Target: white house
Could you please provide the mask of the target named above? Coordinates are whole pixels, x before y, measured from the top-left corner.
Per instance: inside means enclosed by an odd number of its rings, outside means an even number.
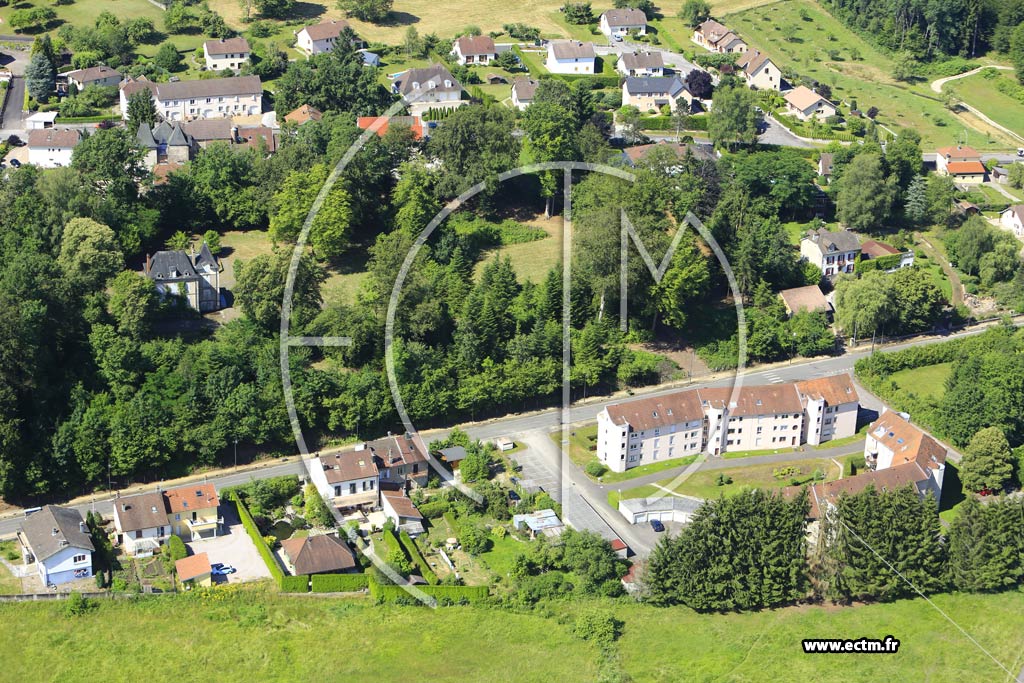
[[[691,100],[685,86],[678,76],[673,75],[669,77],[628,77],[624,80],[622,88],[622,104],[635,106],[642,112],[650,110],[657,110],[666,105],[674,112],[677,108],[677,100],[682,97],[687,101]]]
[[[79,91],[89,86],[117,86],[122,79],[122,73],[105,65],[98,65],[92,67],[71,71],[65,74],[69,85],[75,85]]]
[[[120,91],[120,107],[122,118],[128,119],[127,109],[129,97],[137,92],[148,89],[152,94],[158,115],[168,121],[187,121],[195,119],[258,115],[262,113],[262,84],[258,76],[244,76],[161,83],[156,83],[142,76],[136,79],[129,78],[122,85]]]
[[[401,491],[382,491],[381,500],[381,508],[387,518],[393,521],[397,529],[405,531],[414,537],[424,532],[423,516],[413,502]]]
[[[89,531],[80,512],[73,509],[47,505],[23,520],[17,535],[22,551],[23,562],[27,565],[34,564],[44,586],[57,585],[92,576],[92,555],[94,548]]]
[[[218,71],[227,69],[234,70],[239,70],[249,61],[250,53],[250,47],[248,41],[242,37],[204,41],[204,53],[205,65],[208,70]]]
[[[370,508],[377,507],[379,500],[379,471],[372,452],[364,444],[360,444],[356,450],[314,458],[310,463],[311,480],[325,500],[342,509],[365,506]]]
[[[149,557],[171,534],[171,527],[168,521],[167,511],[164,497],[161,492],[148,492],[142,494],[114,499],[114,520],[118,545],[122,546],[127,554],[142,557]]]
[[[596,55],[593,44],[572,40],[555,40],[549,42],[547,48],[547,57],[545,65],[549,72],[560,74],[595,74],[595,67]]]
[[[1005,227],[1012,230],[1018,238],[1024,237],[1024,204],[1016,204],[1010,206],[1002,211],[1000,215],[1000,224]]]
[[[331,51],[340,34],[349,27],[348,22],[343,20],[333,20],[314,25],[307,26],[296,32],[296,49],[310,56]],[[355,42],[358,46],[362,46],[362,41],[356,40]]]
[[[617,60],[616,70],[624,76],[645,77],[663,77],[665,68],[662,52],[635,51],[622,53]]]
[[[978,184],[984,182],[987,172],[980,155],[974,148],[964,145],[958,145],[954,147],[938,148],[936,156],[936,172],[940,175],[947,175],[951,177],[957,182],[963,184]]]
[[[782,76],[781,71],[767,55],[757,50],[752,50],[744,53],[737,61],[737,68],[740,75],[749,87],[761,90],[774,90],[779,91],[781,87]]]
[[[81,131],[72,129],[45,128],[45,129],[28,130],[28,163],[44,168],[52,168],[62,166],[70,166],[74,150],[82,138]]]
[[[712,52],[725,53],[741,53],[747,50],[747,44],[733,32],[720,23],[712,19],[708,19],[695,29],[692,38],[694,42]]]
[[[427,67],[410,69],[396,78],[392,83],[392,92],[401,95],[403,100],[409,105],[410,113],[414,116],[420,115],[423,111],[433,108],[457,108],[466,102],[462,98],[462,86],[445,67],[438,63]]]
[[[532,102],[539,82],[528,78],[519,78],[514,81],[512,88],[511,97],[513,105],[520,111],[525,110]]]
[[[177,296],[183,298],[190,308],[202,313],[218,310],[222,307],[219,279],[220,273],[220,265],[216,257],[212,255],[207,244],[203,242],[197,254],[193,248],[192,252],[164,250],[147,257],[143,267],[143,275],[153,282],[160,297]]]
[[[811,232],[801,240],[800,245],[801,256],[820,268],[825,276],[831,278],[842,273],[853,273],[857,256],[860,254],[861,249],[859,241],[856,235],[846,230],[832,231],[823,228]]]
[[[497,50],[493,39],[485,34],[478,36],[462,36],[454,41],[452,52],[459,65],[486,64],[497,58]]]
[[[794,448],[804,443],[817,444],[855,434],[858,398],[849,375],[838,375],[815,380],[787,384],[741,387],[735,392],[729,387],[677,391],[666,395],[611,404],[598,414],[597,458],[611,470],[617,472],[658,461],[679,458],[703,452],[713,455],[736,451]]]
[[[639,9],[627,8],[620,9],[610,9],[601,14],[599,21],[599,30],[610,39],[621,39],[634,32],[640,35],[646,34],[647,20],[645,13]]]
[[[814,118],[824,120],[837,114],[837,109],[836,105],[805,86],[801,85],[786,92],[784,96],[787,108],[787,113],[805,121]]]

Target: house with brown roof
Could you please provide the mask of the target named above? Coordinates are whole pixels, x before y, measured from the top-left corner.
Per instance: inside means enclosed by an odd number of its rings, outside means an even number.
[[[120,109],[123,119],[127,120],[128,99],[137,92],[149,90],[152,95],[158,116],[167,121],[190,121],[195,119],[228,118],[235,116],[254,116],[262,113],[262,84],[258,76],[240,76],[225,78],[212,78],[172,82],[154,82],[143,76],[125,79],[120,88]]]
[[[809,517],[818,519],[828,514],[835,506],[839,496],[856,494],[871,486],[881,491],[891,491],[910,485],[921,498],[931,493],[937,505],[941,499],[947,449],[932,437],[910,423],[908,416],[887,410],[868,427],[865,442],[865,460],[869,470],[863,473],[834,481],[815,484],[809,488],[810,510]],[[788,487],[783,490],[784,495],[795,495],[800,489],[796,487]]]
[[[521,111],[525,110],[532,102],[539,82],[529,78],[522,77],[516,79],[513,83],[511,91],[511,99],[514,107]]]
[[[393,521],[397,529],[406,531],[410,536],[414,537],[424,532],[423,516],[413,502],[402,491],[392,491],[384,490],[381,496],[381,508],[387,518]]]
[[[555,74],[595,74],[596,55],[593,43],[573,40],[553,40],[548,43],[545,65],[549,72]]]
[[[826,182],[830,182],[833,174],[833,160],[834,158],[832,153],[822,152],[819,158],[818,165],[818,173],[819,177],[823,178]]]
[[[1001,212],[999,220],[1002,226],[1013,231],[1014,235],[1020,238],[1024,238],[1024,204],[1015,204],[1008,207]]]
[[[789,316],[803,312],[820,312],[830,316],[833,311],[832,306],[822,292],[819,285],[808,285],[805,286],[781,290],[779,294]]]
[[[840,375],[820,381],[755,386],[717,387],[677,391],[664,395],[611,404],[598,414],[597,457],[613,471],[619,472],[641,465],[703,452],[716,456],[729,451],[768,450],[792,447],[811,442],[817,443],[854,434],[858,397],[848,376]]]
[[[196,586],[207,587],[212,586],[212,567],[207,553],[203,552],[175,561],[175,570],[178,580],[186,591]]]
[[[981,160],[981,155],[972,147],[965,145],[938,148],[936,155],[936,172],[940,175],[951,176],[955,182],[966,184],[978,184],[985,181],[987,171]]]
[[[195,541],[218,536],[223,519],[219,514],[219,498],[213,483],[199,483],[168,489],[163,494],[167,509],[167,518],[175,534],[186,541]]]
[[[607,10],[599,16],[599,30],[610,39],[619,40],[633,33],[640,35],[646,35],[647,21],[646,14],[641,10],[627,7]]]
[[[461,36],[453,42],[452,54],[459,65],[487,64],[496,59],[498,55],[493,38],[487,35]]]
[[[249,62],[251,49],[249,43],[244,37],[239,36],[232,38],[222,38],[218,40],[205,41],[203,47],[206,70],[219,71],[227,69],[238,70]]]
[[[296,32],[296,48],[308,56],[320,54],[331,51],[340,35],[344,30],[350,28],[349,23],[343,20],[330,20],[318,24],[307,26]],[[352,42],[356,47],[362,47],[362,40],[357,39]]]
[[[377,506],[379,501],[379,470],[372,452],[363,444],[358,444],[356,450],[316,457],[310,463],[311,481],[326,501],[341,509],[361,507],[373,508]]]
[[[680,78],[676,75],[662,77],[628,77],[624,79],[622,87],[622,104],[634,106],[642,112],[654,110],[660,110],[661,107],[668,106],[670,111],[675,112],[679,106],[679,100],[682,99],[685,107],[693,98]]]
[[[890,245],[876,240],[867,240],[861,244],[861,256],[862,260],[873,260],[881,258],[888,258],[899,256],[899,259],[891,259],[897,262],[890,267],[884,268],[885,272],[894,272],[902,268],[913,266],[915,256],[912,249],[901,251]]]
[[[28,162],[41,168],[52,168],[71,165],[74,150],[82,139],[82,131],[75,129],[46,128],[29,130],[27,136]]]
[[[320,534],[298,538],[294,537],[281,541],[281,547],[290,573],[297,576],[306,576],[319,574],[356,572],[361,568],[352,550],[345,541],[333,534]]]
[[[747,51],[747,44],[736,34],[720,23],[712,19],[708,19],[696,28],[692,37],[692,41],[712,52],[723,53],[742,53]]]
[[[761,90],[774,90],[779,91],[781,87],[782,76],[781,71],[766,54],[758,50],[751,50],[745,52],[737,61],[736,67],[738,73],[749,87]]]
[[[119,85],[123,77],[119,71],[105,65],[97,65],[88,68],[71,71],[64,74],[69,85],[73,85],[80,91],[87,87],[92,86],[108,87]]]
[[[433,64],[427,67],[410,69],[396,77],[392,83],[392,92],[400,95],[409,107],[410,113],[415,116],[428,109],[437,108],[446,109],[457,108],[467,103],[462,98],[463,87],[442,64]]]
[[[151,556],[157,548],[165,542],[172,532],[168,519],[164,496],[159,490],[126,497],[117,497],[114,501],[114,509],[113,513],[117,545],[123,548],[128,555],[143,557]]]
[[[284,121],[301,125],[310,121],[320,121],[322,118],[322,112],[316,108],[306,104],[304,104],[286,115]]]
[[[805,86],[801,85],[788,91],[783,95],[786,102],[787,113],[802,121],[813,119],[824,120],[837,114],[837,109],[836,105]]]
[[[661,77],[665,75],[665,67],[662,52],[641,51],[637,50],[630,52],[623,52],[619,57],[616,64],[616,70],[624,76],[643,77]]]
[[[412,434],[407,433],[400,435],[389,435],[388,437],[367,443],[366,447],[374,454],[380,474],[380,481],[382,489],[397,490],[406,489],[410,486],[425,486],[429,475],[429,465],[422,444],[418,444]]]

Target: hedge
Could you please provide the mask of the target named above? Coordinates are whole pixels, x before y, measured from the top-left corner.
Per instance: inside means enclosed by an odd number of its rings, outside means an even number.
[[[858,259],[854,270],[858,274],[874,270],[886,271],[891,269],[898,268],[903,256],[902,254],[891,254],[873,259]]]
[[[235,504],[243,526],[255,545],[259,554],[264,561],[271,575],[279,585],[283,587],[284,575],[272,551],[267,544],[248,510],[238,496],[237,492],[231,491],[229,495]]]
[[[429,566],[417,545],[407,532],[403,530],[399,535],[399,539],[407,554],[419,570],[420,574],[429,584],[434,585],[439,584],[439,579]]]
[[[363,573],[357,574],[329,574],[313,575],[311,578],[312,588],[312,592],[317,593],[352,592],[360,591],[368,587],[369,579],[368,575]]]
[[[109,121],[116,122],[121,120],[121,116],[111,115],[92,115],[94,116],[72,117],[60,117],[60,124],[66,124],[75,123],[79,124],[88,123],[97,123],[105,121]]]
[[[477,604],[485,602],[489,595],[488,586],[437,586],[417,586],[416,588],[423,593],[436,599],[439,605],[444,606],[462,604]],[[379,604],[391,603],[408,604],[422,604],[402,586],[392,585],[383,585],[371,580],[369,584],[370,593]]]
[[[282,592],[298,593],[309,592],[309,576],[301,576],[283,575],[279,583]]]
[[[383,540],[388,552],[399,551],[405,553],[398,539],[393,531],[385,529],[382,534]]]
[[[671,116],[654,116],[640,119],[641,130],[663,131],[666,130],[674,130],[675,124]],[[689,117],[687,124],[686,130],[691,131],[707,131],[708,122],[706,114],[697,114]]]

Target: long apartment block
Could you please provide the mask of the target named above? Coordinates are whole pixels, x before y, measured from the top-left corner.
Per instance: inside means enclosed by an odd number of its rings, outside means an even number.
[[[859,404],[858,395],[849,374],[843,374],[792,383],[741,387],[735,397],[732,387],[681,390],[666,395],[611,404],[598,414],[597,456],[610,470],[619,472],[648,463],[702,453],[717,455],[732,451],[770,450],[807,444],[816,445],[855,434]]]

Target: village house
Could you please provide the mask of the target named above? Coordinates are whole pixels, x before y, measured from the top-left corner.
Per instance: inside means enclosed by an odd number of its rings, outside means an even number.
[[[595,74],[596,55],[593,44],[572,40],[553,40],[548,43],[545,66],[552,74]]]
[[[453,42],[452,54],[459,65],[486,65],[497,58],[497,50],[493,38],[486,35],[478,36],[461,36]]]
[[[406,433],[402,435],[392,435],[367,443],[366,446],[375,457],[377,466],[380,472],[380,483],[382,488],[392,490],[406,489],[410,486],[422,487],[426,485],[429,473],[428,461],[424,453],[416,443],[412,434]]]
[[[669,176],[683,172],[682,160],[690,156],[706,162],[714,159],[714,149],[709,145],[690,143],[670,143],[662,141],[657,143],[630,146],[622,150],[621,159],[628,167],[635,167],[643,159],[656,150],[671,150],[680,161],[679,166],[672,166],[665,169]]]
[[[119,497],[114,500],[114,523],[117,535],[116,542],[129,555],[141,557],[151,556],[154,552],[171,534],[164,496],[161,492],[155,491],[127,497]]]
[[[436,455],[442,461],[449,465],[453,472],[457,471],[461,463],[467,455],[466,449],[461,446],[453,446],[446,448],[440,449]]]
[[[374,128],[379,137],[383,137],[391,127],[402,127],[409,128],[415,141],[424,138],[425,131],[422,118],[418,116],[402,116],[382,117],[366,116],[368,117],[357,117],[357,126],[362,130]]]
[[[80,91],[90,86],[110,87],[119,85],[123,77],[120,72],[105,65],[97,65],[96,66],[70,71],[63,75],[67,78],[68,86],[73,85]]]
[[[155,126],[151,127],[144,122],[140,124],[136,137],[138,144],[145,152],[144,162],[151,169],[159,163],[166,163],[183,164],[191,159],[194,151],[195,143],[178,122],[172,124],[162,121]]]
[[[413,502],[401,491],[386,491],[381,491],[381,507],[385,516],[393,522],[397,530],[407,532],[412,538],[424,533],[423,516]]]
[[[158,116],[168,121],[189,121],[195,119],[258,115],[262,113],[262,84],[258,76],[243,76],[160,83],[151,81],[144,76],[129,78],[120,86],[120,109],[122,117],[127,120],[128,97],[146,88],[152,93]]]
[[[657,111],[663,106],[667,105],[672,112],[676,111],[678,98],[682,98],[687,102],[691,101],[692,97],[679,77],[674,75],[669,77],[628,77],[624,80],[622,88],[622,104],[635,106],[642,112],[653,110]]]
[[[619,57],[616,64],[617,71],[626,77],[661,77],[665,75],[665,68],[662,53],[646,51],[623,52]]]
[[[167,508],[167,518],[175,534],[187,542],[217,537],[224,519],[219,515],[219,500],[213,483],[202,483],[183,486],[166,490],[163,494]]]
[[[94,547],[89,531],[80,512],[70,508],[46,505],[23,520],[17,534],[24,565],[35,564],[39,578],[45,586],[58,585],[79,579],[89,578],[93,575],[92,558]]]
[[[159,295],[164,296],[181,296],[191,308],[201,313],[218,310],[223,307],[220,288],[220,264],[204,241],[198,253],[166,250],[157,252],[152,256],[147,256],[143,271],[143,275],[153,281]]]
[[[692,37],[692,41],[712,52],[723,53],[742,53],[747,51],[747,44],[737,35],[720,23],[709,18],[696,28]]]
[[[281,541],[281,547],[291,574],[298,576],[307,576],[319,574],[329,574],[356,572],[360,567],[352,550],[344,540],[333,534],[319,534],[302,537],[294,537]]]
[[[349,28],[348,22],[343,20],[333,20],[314,25],[307,26],[296,32],[296,49],[310,56],[330,52],[333,48],[339,36],[344,30]],[[359,48],[363,46],[362,40],[356,39],[352,43]]]
[[[662,396],[610,404],[598,414],[597,458],[610,469],[616,472],[662,460],[679,458],[704,452],[716,456],[729,451],[766,450],[798,446],[804,443],[816,444],[853,435],[856,431],[856,418],[859,399],[849,376],[844,374],[803,382],[737,388],[736,393],[729,387],[683,390]]]
[[[339,509],[350,509],[359,507],[374,508],[379,504],[379,471],[372,452],[363,444],[359,444],[354,451],[350,451],[317,457],[310,462],[311,481],[325,500]]]
[[[910,485],[921,498],[931,493],[937,506],[940,502],[947,454],[947,449],[929,435],[910,423],[906,415],[887,410],[867,429],[864,452],[868,471],[834,481],[815,484],[809,487],[810,518],[820,519],[834,510],[838,497],[843,494],[854,495],[871,486],[881,491],[891,491]],[[800,491],[800,487],[788,487],[783,490],[784,495],[793,496]]]
[[[29,130],[27,136],[28,162],[41,168],[52,168],[71,165],[74,150],[82,139],[82,131],[75,129],[66,129],[46,128]]]
[[[1020,238],[1024,238],[1024,204],[1016,204],[1008,207],[1000,213],[999,221],[1002,226],[1013,231],[1014,235]]]
[[[805,121],[816,118],[822,121],[837,114],[837,107],[831,102],[805,86],[801,85],[786,92],[784,96],[788,113],[800,120]]]
[[[818,167],[818,174],[820,178],[824,179],[827,183],[831,182],[833,171],[833,154],[824,152],[819,156]]]
[[[203,552],[175,561],[175,570],[178,580],[186,591],[197,586],[204,587],[212,587],[212,567],[207,553]]]
[[[767,55],[758,50],[752,50],[744,53],[737,61],[736,67],[739,74],[749,87],[760,90],[774,90],[779,91],[781,87],[782,76],[781,71]]]
[[[511,98],[513,106],[520,111],[525,110],[532,102],[539,82],[529,78],[517,78],[513,83],[511,91]]]
[[[645,14],[642,10],[630,8],[609,9],[599,16],[599,30],[610,39],[622,39],[633,33],[645,36],[647,28],[647,19]]]
[[[227,69],[238,70],[250,61],[250,47],[248,41],[243,37],[237,37],[205,41],[203,47],[206,70],[219,71]]]
[[[290,123],[294,123],[300,126],[310,121],[320,121],[322,118],[322,112],[316,108],[306,104],[304,104],[292,111],[285,116],[285,122]]]
[[[986,170],[981,160],[981,156],[974,148],[964,145],[939,148],[936,154],[936,173],[952,177],[955,182],[963,184],[979,184],[985,181],[986,175]]]
[[[400,95],[409,108],[412,115],[418,115],[428,109],[437,108],[456,108],[466,103],[462,98],[463,87],[444,66],[436,63],[427,67],[410,69],[396,78],[392,84],[392,92]]]
[[[834,309],[822,292],[819,285],[808,285],[805,286],[781,290],[779,295],[783,302],[788,316],[806,312],[821,312],[830,317]]]
[[[853,273],[857,257],[860,253],[860,244],[856,235],[846,230],[830,231],[825,228],[809,231],[808,235],[801,240],[800,245],[801,256],[811,263],[820,268],[824,276],[833,279],[837,275],[843,273]]]
[[[888,244],[874,240],[867,240],[861,244],[861,256],[862,260],[872,260],[881,258],[885,258],[896,262],[892,266],[882,269],[886,272],[894,272],[902,268],[910,267],[914,265],[914,253],[912,249],[901,251]],[[899,256],[898,259],[890,258]]]

